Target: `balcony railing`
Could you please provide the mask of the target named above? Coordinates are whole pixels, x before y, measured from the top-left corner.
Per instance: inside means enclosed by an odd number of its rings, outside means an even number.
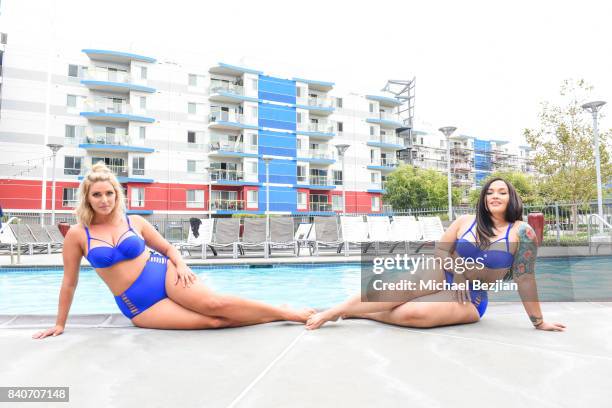
[[[210,176],[212,181],[240,181],[244,180],[244,172],[241,170],[230,170],[218,169],[214,169],[210,171]]]
[[[331,152],[322,150],[312,149],[306,153],[308,158],[315,159],[322,159],[333,160],[335,155]]]
[[[380,119],[385,120],[395,121],[399,121],[399,119],[398,115],[390,112],[381,111],[380,114]]]
[[[88,80],[104,81],[120,83],[130,83],[132,79],[130,73],[123,71],[115,71],[102,68],[95,68],[86,70],[83,79]]]
[[[324,97],[309,97],[308,100],[308,106],[313,106],[318,107],[329,108],[333,106],[332,104],[332,100],[328,98]]]
[[[127,102],[127,100],[122,100],[120,102],[111,98],[95,98],[91,99],[87,99],[84,104],[85,111],[90,111],[104,113],[127,114],[132,114],[132,108]]]
[[[106,164],[106,165],[116,177],[128,177],[129,173],[129,170],[127,165],[112,165]],[[85,175],[90,171],[90,167],[82,167],[80,170],[80,175]],[[92,158],[92,162],[92,166],[96,164],[99,161],[103,161],[101,160],[93,160],[95,158]]]
[[[209,118],[210,123],[222,121],[228,122],[245,123],[244,119],[244,115],[235,112],[221,111],[215,111],[210,113]]]
[[[380,158],[382,159],[371,161],[370,165],[380,166],[391,167],[396,167],[400,164],[397,160],[386,158]]]
[[[210,151],[213,152],[220,150],[235,152],[244,152],[244,145],[242,142],[225,140],[211,140],[210,147]]]
[[[308,176],[302,175],[298,175],[297,178],[297,182],[299,183],[308,184]]]
[[[452,184],[458,186],[471,186],[473,183],[474,182],[470,179],[453,179]]]
[[[462,171],[469,172],[473,169],[472,168],[469,164],[459,162],[461,163],[453,163],[452,168],[453,170],[458,171]]]
[[[379,139],[381,143],[391,144],[398,145],[402,145],[403,147],[403,141],[401,138],[394,135],[380,135],[380,139]]]
[[[309,210],[312,211],[332,211],[332,207],[331,203],[319,202],[310,202],[309,205]]]
[[[310,178],[310,185],[324,186],[331,185],[330,179],[326,176],[310,175],[309,180]]]
[[[242,210],[245,208],[245,204],[244,200],[217,199],[213,199],[211,202],[211,210]]]
[[[240,85],[223,81],[215,80],[211,80],[210,93],[225,92],[229,92],[234,94],[243,95],[244,93],[244,87]]]
[[[125,145],[127,146],[132,144],[131,139],[129,135],[126,130],[120,129],[116,130],[122,130],[115,133],[109,133],[95,132],[91,135],[86,136],[82,139],[82,143],[93,144]]]

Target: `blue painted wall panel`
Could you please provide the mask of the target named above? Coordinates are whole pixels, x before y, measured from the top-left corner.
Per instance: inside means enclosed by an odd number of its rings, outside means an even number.
[[[296,115],[295,108],[291,107],[269,104],[263,103],[259,103],[258,108],[258,125],[261,127],[266,127],[292,131],[296,131]]]
[[[270,186],[270,211],[296,211],[297,205],[297,196],[295,188],[288,187]],[[265,210],[266,194],[266,188],[265,186],[259,189],[259,202],[264,204],[260,205],[260,209]]]
[[[297,184],[297,162],[293,160],[285,160],[275,159],[270,162],[269,167],[269,177],[270,183],[289,184]],[[263,160],[259,160],[258,165],[258,170],[259,182],[266,183],[266,172],[265,163]]]
[[[259,75],[258,90],[260,100],[261,99],[279,102],[295,104],[296,100],[296,90],[295,81],[278,78],[263,75]]]
[[[261,155],[288,156],[286,157],[296,158],[296,135],[292,133],[276,132],[272,131],[260,130],[258,133],[258,154]]]

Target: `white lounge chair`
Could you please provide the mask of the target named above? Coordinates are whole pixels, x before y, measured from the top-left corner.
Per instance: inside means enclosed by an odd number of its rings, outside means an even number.
[[[368,224],[364,221],[363,216],[340,216],[342,236],[342,243],[338,249],[338,253],[342,250],[343,245],[345,256],[348,256],[350,252],[350,244],[353,243],[360,245],[369,242],[368,235]]]
[[[414,216],[394,216],[390,225],[389,236],[389,241],[393,243],[389,252],[392,253],[399,244],[403,243],[404,245],[405,253],[408,253],[409,247],[411,242],[418,242],[422,240],[422,226],[416,219]]]
[[[190,226],[187,242],[176,244],[180,252],[187,252],[190,256],[192,250],[201,249],[201,258],[206,260],[206,249],[211,243],[213,239],[214,223],[215,219],[209,218],[205,219],[200,219],[200,222],[197,233],[198,237]],[[216,250],[212,247],[210,247],[214,255],[217,255]]]
[[[367,219],[368,232],[370,244],[363,250],[365,254],[370,247],[373,243],[375,248],[375,253],[378,254],[380,249],[380,242],[389,242],[389,236],[391,225],[390,220],[388,216],[369,216],[368,214]]]

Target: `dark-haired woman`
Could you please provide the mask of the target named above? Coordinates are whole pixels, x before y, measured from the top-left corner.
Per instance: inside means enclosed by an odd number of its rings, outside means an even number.
[[[465,270],[444,270],[440,268],[429,271],[426,279],[458,285],[445,287],[462,288],[455,290],[416,289],[402,292],[402,301],[378,302],[362,302],[360,294],[341,304],[311,316],[306,325],[307,329],[317,329],[329,320],[334,321],[341,317],[364,318],[402,326],[425,328],[478,322],[486,311],[488,296],[485,290],[472,289],[473,280],[488,283],[513,279],[516,284],[528,316],[535,329],[554,331],[564,331],[564,324],[544,322],[537,295],[537,288],[534,274],[537,243],[536,235],[531,227],[522,221],[522,202],[513,186],[507,181],[497,178],[486,183],[481,192],[475,216],[463,216],[454,221],[443,235],[436,250],[436,257],[454,260],[470,258],[481,266]]]

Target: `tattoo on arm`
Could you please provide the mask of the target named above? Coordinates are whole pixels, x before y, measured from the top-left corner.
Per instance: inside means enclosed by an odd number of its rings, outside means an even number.
[[[530,315],[529,317],[533,325],[536,327],[543,323],[543,318],[540,316],[534,316]]]
[[[537,240],[535,232],[529,224],[524,223],[519,226],[518,234],[519,238],[518,247],[514,256],[514,262],[512,266],[512,275],[514,279],[517,279],[523,275],[528,274],[535,274],[535,263],[537,255]]]

